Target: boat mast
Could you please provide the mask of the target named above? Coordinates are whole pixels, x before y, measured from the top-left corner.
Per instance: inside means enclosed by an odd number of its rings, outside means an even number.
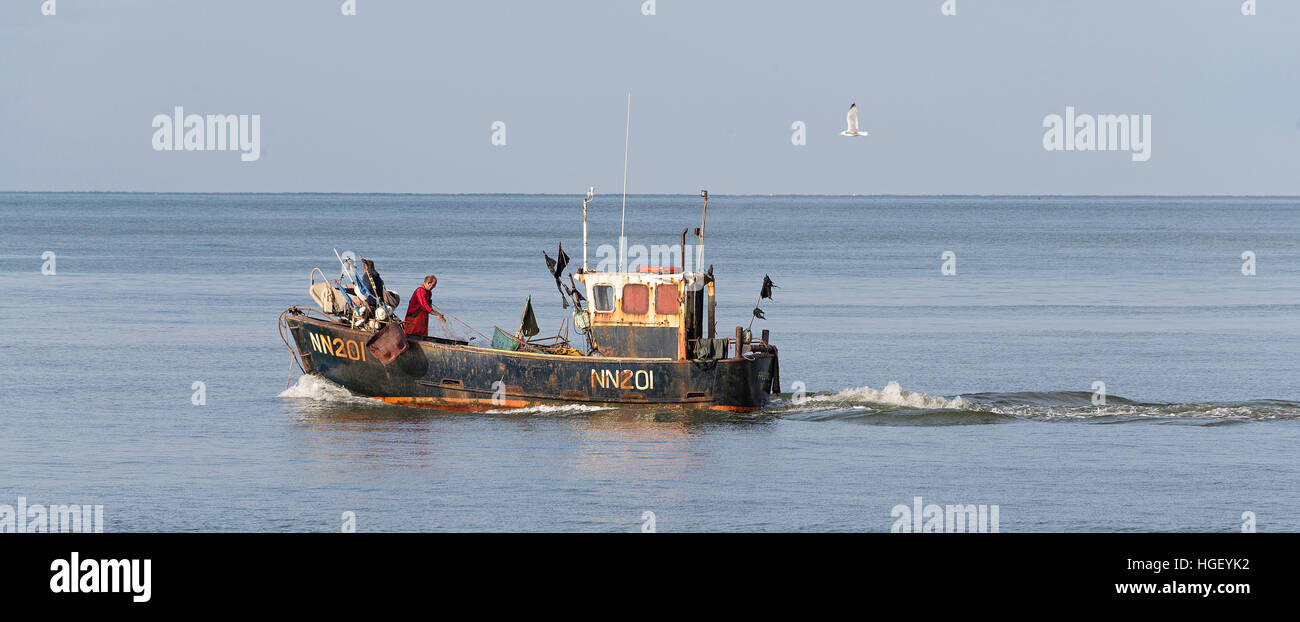
[[[697,258],[696,267],[697,271],[703,271],[703,262],[702,262],[704,243],[705,226],[707,215],[708,192],[706,188],[700,191],[703,198],[703,208],[701,224],[699,235],[699,247],[697,253]]]
[[[582,232],[583,246],[583,267],[582,269],[584,273],[588,271],[588,237],[587,214],[587,208],[588,202],[594,197],[594,187],[589,187],[586,195],[583,201],[583,228]]]
[[[625,157],[623,179],[622,215],[620,227],[620,251],[623,251],[626,209],[627,172],[628,162],[628,144],[630,136],[630,103],[631,97],[629,92],[627,100],[627,117],[625,133]],[[619,272],[625,271],[625,261],[624,252],[620,252],[619,263]]]

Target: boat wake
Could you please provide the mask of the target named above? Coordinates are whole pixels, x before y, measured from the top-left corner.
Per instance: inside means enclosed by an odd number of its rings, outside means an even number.
[[[883,389],[877,390],[867,386],[848,389],[832,394],[817,394],[807,396],[806,405],[820,406],[855,405],[897,407],[917,409],[953,409],[958,410],[967,408],[970,404],[960,396],[948,398],[904,391],[897,381],[891,381]]]
[[[830,393],[818,393],[799,398],[792,394],[781,394],[766,411],[784,419],[812,421],[841,421],[885,425],[961,425],[1034,421],[1065,421],[1099,423],[1159,422],[1209,426],[1272,420],[1300,420],[1300,402],[1277,400],[1261,400],[1225,403],[1175,403],[1139,402],[1117,396],[1107,396],[1105,405],[1093,405],[1091,393],[1078,391],[979,393],[953,397],[934,396],[903,390],[896,381],[879,390],[866,386]]]
[[[1115,396],[1108,396],[1105,405],[1092,405],[1092,393],[1063,391],[1046,393],[995,393],[975,394],[968,396],[978,409],[1003,413],[1023,419],[1074,421],[1086,421],[1100,423],[1120,423],[1157,420],[1217,425],[1255,421],[1286,420],[1300,420],[1300,402],[1280,400],[1256,400],[1241,402],[1203,402],[1181,403],[1139,402]]]
[[[880,389],[864,386],[834,392],[814,393],[799,397],[786,393],[775,397],[761,413],[781,419],[804,421],[838,421],[875,425],[902,426],[906,425],[927,426],[976,425],[1025,421],[1113,424],[1140,422],[1178,423],[1190,425],[1215,426],[1259,421],[1300,420],[1300,402],[1279,400],[1261,400],[1227,403],[1166,403],[1140,402],[1113,395],[1107,396],[1105,405],[1092,405],[1092,393],[1079,391],[979,393],[951,397],[930,395],[903,390],[898,382],[890,382]],[[389,406],[380,401],[353,394],[345,388],[319,376],[304,375],[277,397],[330,405],[383,408]],[[485,414],[560,416],[588,414],[616,409],[575,403],[488,410]]]
[[[346,388],[320,376],[310,375],[301,375],[294,384],[277,395],[277,397],[329,404],[378,408],[394,408],[394,406],[378,400],[354,394]],[[609,407],[605,407],[582,404],[560,404],[558,405],[542,405],[514,408],[504,408],[485,411],[486,414],[569,415],[613,410]]]
[[[793,394],[782,394],[771,403],[765,411],[785,419],[812,421],[825,421],[838,420],[872,424],[893,425],[959,425],[992,423],[1015,418],[1001,413],[978,411],[971,402],[961,396],[952,397],[936,396],[903,390],[898,382],[890,381],[881,390],[866,386],[847,389],[833,393],[814,393],[799,397]]]
[[[277,395],[277,397],[340,404],[379,407],[388,406],[384,402],[354,394],[347,389],[322,377],[308,374],[300,375],[295,383]]]

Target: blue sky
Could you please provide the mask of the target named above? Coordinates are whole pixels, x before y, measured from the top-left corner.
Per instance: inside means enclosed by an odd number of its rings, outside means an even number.
[[[1300,1],[1257,0],[1255,16],[1242,16],[1240,0],[956,0],[957,16],[941,15],[942,0],[815,1],[656,0],[654,15],[642,15],[642,0],[432,2],[416,0],[356,0],[357,16],[341,15],[342,0],[211,1],[57,0],[57,15],[41,15],[42,0],[4,0],[0,13],[0,190],[76,190],[266,192],[482,192],[617,193],[621,187],[626,96],[632,94],[630,193],[696,193],[924,194],[1300,194]],[[243,163],[235,152],[154,151],[150,119],[177,106],[195,114],[261,114],[261,158]],[[1152,115],[1152,157],[1137,163],[1127,153],[1044,151],[1043,117],[1063,113],[1068,105],[1081,113]],[[856,100],[867,138],[840,138],[847,106]],[[492,123],[506,123],[506,145],[492,146]],[[796,120],[807,126],[806,146],[790,142]]]

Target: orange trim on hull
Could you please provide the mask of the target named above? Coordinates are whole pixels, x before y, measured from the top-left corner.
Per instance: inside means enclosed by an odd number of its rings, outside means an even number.
[[[752,412],[759,409],[755,407],[734,406],[724,405],[712,405],[709,409],[715,410],[742,413]]]

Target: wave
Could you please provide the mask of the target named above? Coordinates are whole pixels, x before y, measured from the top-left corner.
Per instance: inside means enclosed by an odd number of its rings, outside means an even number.
[[[906,409],[878,410],[862,406],[854,406],[847,408],[830,408],[819,410],[802,410],[788,411],[779,415],[783,418],[807,421],[838,421],[874,425],[905,426],[934,426],[979,425],[1017,421],[1016,417],[995,412],[953,409]]]
[[[1073,421],[1095,423],[1163,422],[1210,426],[1220,426],[1253,421],[1300,420],[1300,402],[1280,400],[1259,400],[1240,402],[1172,403],[1141,402],[1118,396],[1107,396],[1105,404],[1093,405],[1093,393],[1081,391],[1063,391],[966,394],[954,397],[935,396],[903,390],[896,381],[879,390],[866,386],[799,397],[785,393],[766,410],[782,418],[809,421],[840,421],[868,424],[897,425],[962,425],[1038,421]]]
[[[828,405],[835,406],[839,405],[890,406],[921,409],[965,409],[969,404],[959,396],[950,399],[939,396],[932,396],[920,393],[904,391],[897,381],[890,381],[883,389],[877,390],[867,386],[848,389],[832,394],[818,394],[807,396],[805,404]]]
[[[975,404],[977,409],[1007,414],[1018,418],[1043,421],[1062,420],[1088,421],[1100,423],[1120,423],[1146,421],[1188,422],[1208,425],[1238,422],[1300,419],[1300,403],[1276,400],[1263,400],[1227,403],[1145,403],[1108,396],[1104,405],[1050,404],[1012,402],[1000,395],[996,403]]]
[[[392,407],[387,403],[371,398],[354,394],[346,388],[320,376],[310,375],[301,375],[295,383],[277,395],[277,397],[345,405],[358,405],[379,408]],[[612,409],[609,407],[595,406],[583,404],[559,404],[557,405],[542,405],[514,408],[504,408],[484,411],[488,414],[542,414],[555,415],[588,413]]]
[[[298,399],[342,404],[378,407],[387,406],[384,402],[352,393],[347,389],[322,377],[308,374],[300,375],[294,384],[276,396],[281,398]]]
[[[774,401],[766,410],[782,418],[809,421],[842,421],[865,424],[886,425],[960,425],[983,424],[1014,420],[1012,417],[998,413],[972,410],[972,404],[960,396],[951,397],[937,396],[903,390],[898,381],[890,381],[881,389],[863,386],[832,393],[818,393],[802,396],[786,394]]]

